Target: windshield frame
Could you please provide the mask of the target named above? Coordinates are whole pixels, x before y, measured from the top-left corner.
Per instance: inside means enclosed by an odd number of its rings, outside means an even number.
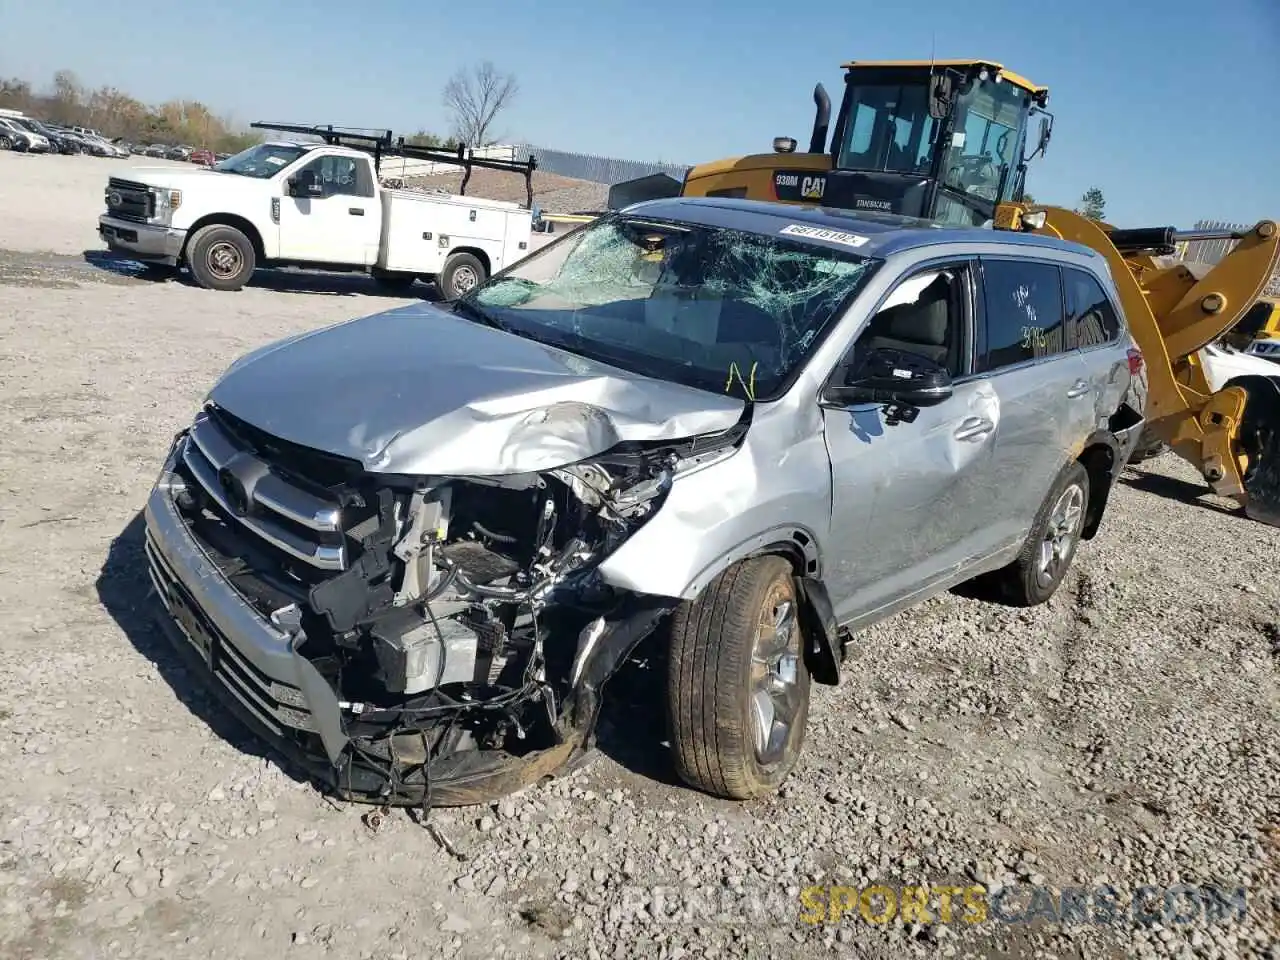
[[[306,156],[310,151],[307,146],[277,143],[257,143],[213,165],[208,168],[216,172],[246,177],[259,180],[270,180],[280,172],[289,168],[300,159]],[[234,165],[243,158],[247,160],[251,154],[270,154],[274,151],[276,155],[292,155],[283,163],[259,173],[235,169]]]
[[[957,196],[970,198],[994,205],[1011,200],[1016,189],[1016,174],[1023,157],[1031,110],[1033,106],[1031,93],[1012,83],[975,80],[971,87],[958,97],[953,111],[952,130],[965,135],[965,142],[959,146],[949,145],[939,180],[941,186]],[[990,146],[994,159],[995,180],[991,185],[995,197],[988,197],[980,193],[969,193],[963,184],[952,181],[953,156],[964,156],[963,152],[968,146],[969,123],[975,117],[983,126],[983,147]],[[995,143],[987,143],[997,129],[1007,132],[1006,156],[1002,156],[996,149],[1001,134],[996,134]],[[1017,124],[1009,127],[1002,115],[1008,113]],[[977,112],[979,105],[985,112]]]
[[[883,259],[780,235],[673,218],[613,211],[570,231],[526,257],[496,273],[455,301],[455,312],[474,322],[487,324],[505,332],[596,362],[612,366],[626,373],[723,396],[740,397],[751,403],[774,402],[784,397],[802,376],[818,353],[884,263]],[[676,231],[704,230],[767,241],[781,250],[810,254],[842,262],[864,264],[866,268],[822,321],[768,391],[754,391],[747,397],[747,389],[716,388],[720,374],[712,375],[702,368],[678,366],[675,361],[617,344],[593,349],[585,336],[545,324],[521,324],[520,310],[496,308],[479,300],[485,291],[518,277],[521,271],[552,255],[561,244],[581,242],[589,231],[604,229],[621,222]],[[551,336],[539,336],[544,331]]]

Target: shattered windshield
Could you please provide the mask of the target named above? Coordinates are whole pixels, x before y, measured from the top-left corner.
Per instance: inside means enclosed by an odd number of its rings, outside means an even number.
[[[503,328],[641,374],[754,400],[772,399],[781,393],[870,273],[875,261],[854,254],[808,245],[787,238],[695,225],[612,216],[584,228],[528,258],[470,294],[461,306]]]
[[[212,170],[262,179],[268,179],[302,155],[305,151],[301,147],[284,144],[258,144],[213,165]]]

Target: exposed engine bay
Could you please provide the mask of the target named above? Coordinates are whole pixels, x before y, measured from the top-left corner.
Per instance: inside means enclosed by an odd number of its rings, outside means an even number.
[[[285,557],[247,532],[194,472],[175,499],[187,525],[232,584],[267,620],[295,636],[294,655],[307,663],[298,706],[310,712],[312,734],[296,734],[314,758],[326,752],[342,795],[392,804],[448,805],[481,802],[549,774],[589,747],[603,683],[676,604],[673,598],[636,596],[601,581],[595,568],[659,509],[678,471],[741,441],[749,418],[723,434],[678,444],[636,445],[541,473],[474,478],[331,477],[322,486],[289,472],[292,465],[275,450],[271,471],[339,499],[346,569],[327,576]],[[236,440],[265,459],[264,450],[242,434]],[[305,675],[318,675],[329,690],[305,683]],[[244,426],[223,415],[220,430]],[[305,464],[312,478],[325,472]]]

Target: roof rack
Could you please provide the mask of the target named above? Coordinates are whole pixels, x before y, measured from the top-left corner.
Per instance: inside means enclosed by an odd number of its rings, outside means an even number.
[[[361,128],[264,122],[250,123],[251,128],[276,131],[320,138],[326,145],[347,147],[372,154],[376,172],[380,173],[380,165],[382,157],[402,157],[455,165],[463,168],[464,172],[458,195],[464,195],[474,167],[522,174],[525,180],[528,209],[533,209],[532,175],[537,166],[536,156],[531,155],[524,161],[474,157],[474,151],[460,144],[454,152],[407,143],[403,136],[395,137],[390,129]]]

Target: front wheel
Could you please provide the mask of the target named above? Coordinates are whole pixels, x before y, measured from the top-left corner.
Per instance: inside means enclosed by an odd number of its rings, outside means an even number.
[[[239,230],[223,224],[213,224],[200,229],[189,242],[187,250],[187,262],[192,275],[201,287],[223,291],[235,291],[241,289],[252,276],[257,262],[252,242]]]
[[[7,135],[0,135],[0,150],[12,150],[12,141]]]
[[[1089,473],[1081,463],[1074,461],[1061,471],[1043,502],[1021,551],[1011,564],[996,573],[995,577],[1006,600],[1016,606],[1034,606],[1048,601],[1057,590],[1072,562],[1080,539],[1090,495]]]
[[[671,741],[677,772],[685,782],[710,794],[731,799],[751,799],[775,791],[796,764],[802,747],[809,705],[810,677],[804,662],[798,598],[790,564],[782,558],[769,556],[746,560],[721,573],[698,598],[682,604],[671,617],[667,696]]]
[[[447,300],[453,300],[463,296],[486,279],[487,272],[481,261],[472,254],[459,252],[448,257],[437,279],[437,285],[443,297]]]

